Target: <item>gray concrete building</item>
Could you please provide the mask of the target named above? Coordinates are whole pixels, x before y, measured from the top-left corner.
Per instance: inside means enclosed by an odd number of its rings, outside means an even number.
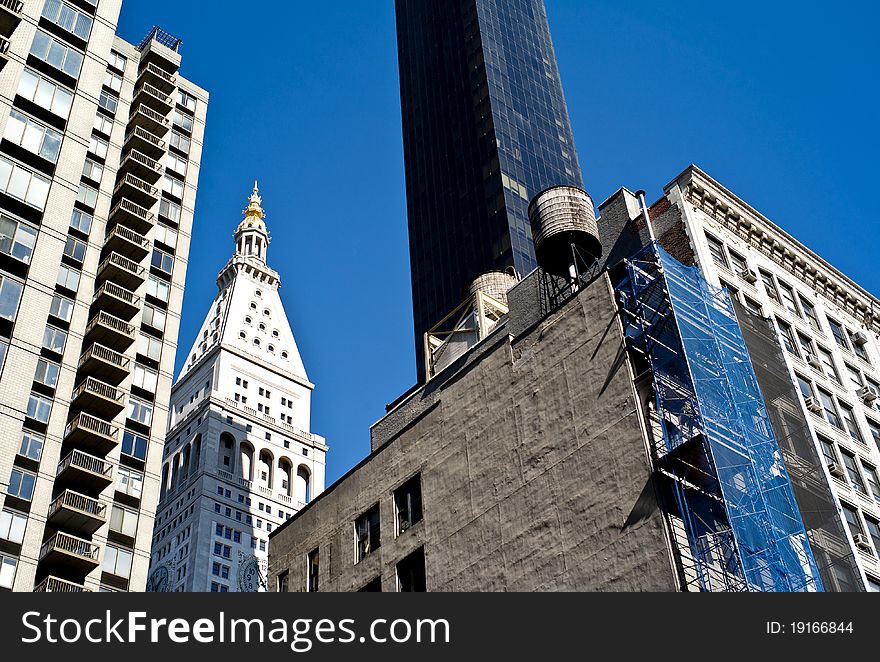
[[[165,429],[208,102],[208,92],[180,76],[180,40],[156,28],[137,46],[115,35],[121,0],[3,0],[0,4],[0,251],[0,578],[0,590],[69,592],[144,590],[159,486]]]

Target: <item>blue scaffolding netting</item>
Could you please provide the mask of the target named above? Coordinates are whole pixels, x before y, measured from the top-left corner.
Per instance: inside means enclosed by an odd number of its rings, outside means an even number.
[[[685,267],[654,243],[626,262],[626,275],[618,287],[629,347],[643,354],[651,366],[656,410],[663,436],[655,468],[670,477],[689,546],[695,581],[705,591],[822,591],[822,585],[782,456],[728,292],[709,285],[696,267]]]

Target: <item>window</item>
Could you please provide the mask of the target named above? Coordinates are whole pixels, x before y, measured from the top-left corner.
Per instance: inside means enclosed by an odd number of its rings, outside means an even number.
[[[0,157],[0,191],[29,205],[41,210],[45,207],[50,185],[50,181],[46,178],[16,164],[4,157]]]
[[[128,407],[127,418],[148,426],[152,424],[153,407],[152,403],[140,399],[134,396],[130,396],[128,402]]]
[[[879,502],[880,500],[880,477],[878,477],[877,469],[873,466],[865,462],[862,462],[862,468],[871,493]]]
[[[417,474],[394,492],[394,500],[396,515],[397,533],[402,534],[422,519],[421,477]]]
[[[831,424],[839,429],[843,430],[840,418],[837,412],[832,395],[821,389],[818,390],[820,400],[823,408],[826,420]]]
[[[832,355],[827,350],[820,346],[817,346],[818,357],[822,365],[822,371],[827,377],[839,384],[841,383],[840,377],[837,371]]]
[[[151,266],[169,274],[172,272],[173,268],[174,260],[173,256],[157,249],[154,248],[151,261]]]
[[[138,342],[138,353],[152,360],[156,361],[160,360],[163,345],[162,341],[146,334],[140,332]]]
[[[38,461],[40,460],[45,440],[43,436],[27,430],[23,430],[21,443],[18,454],[23,457]]]
[[[842,508],[845,520],[853,536],[863,535],[863,531],[861,525],[858,511],[846,504],[842,503]]]
[[[791,326],[781,320],[777,320],[781,335],[782,345],[787,352],[795,356],[799,356],[795,343],[794,334]]]
[[[877,423],[869,419],[868,421],[868,425],[871,435],[874,440],[876,445],[880,448],[880,424]]]
[[[31,226],[15,220],[5,215],[0,214],[0,252],[1,252],[29,265],[37,238],[37,230]]]
[[[12,589],[16,573],[18,559],[4,555],[0,555],[0,587]]]
[[[43,108],[65,119],[68,119],[73,97],[73,92],[30,69],[24,69],[18,88],[17,94]]]
[[[121,493],[135,498],[140,499],[142,492],[144,477],[142,473],[123,466],[118,466],[116,470],[117,472],[117,479],[116,490]]]
[[[738,274],[742,274],[748,270],[748,265],[746,259],[742,256],[732,250],[728,250],[730,261],[734,269]]]
[[[114,504],[111,511],[110,526],[111,530],[129,537],[134,538],[136,535],[138,520],[138,512],[123,507],[117,504]]]
[[[176,178],[166,173],[163,178],[163,190],[173,196],[179,199],[183,198],[184,183]]]
[[[90,231],[93,220],[92,216],[78,209],[74,209],[71,216],[70,227],[83,233],[88,234]]]
[[[3,510],[0,514],[0,538],[18,544],[23,542],[27,519],[25,515],[8,510]]]
[[[150,274],[148,278],[146,294],[167,303],[169,301],[170,291],[170,283],[154,275]]]
[[[124,578],[129,578],[131,571],[133,556],[131,551],[111,545],[106,545],[102,567],[102,571]]]
[[[155,233],[154,237],[155,241],[162,243],[172,248],[176,248],[177,245],[178,235],[177,231],[170,227],[160,224],[155,227]]]
[[[817,332],[822,333],[821,326],[813,304],[803,297],[799,295],[799,299],[804,316],[810,324]]]
[[[75,269],[64,264],[60,264],[57,280],[57,285],[72,291],[76,291],[79,286],[81,274],[79,270]]]
[[[823,437],[818,437],[819,446],[827,467],[838,462],[833,443]]]
[[[105,73],[103,84],[115,92],[119,93],[121,89],[123,80],[121,76],[108,70]]]
[[[839,402],[839,408],[847,431],[852,439],[860,443],[864,443],[858,426],[855,417],[853,409],[848,405],[842,402]]]
[[[289,571],[286,570],[278,575],[277,582],[277,592],[282,593],[289,592]]]
[[[81,204],[91,209],[95,208],[97,204],[98,194],[97,190],[85,184],[80,184],[76,200]]]
[[[92,127],[97,131],[105,135],[110,136],[113,128],[113,120],[99,113],[100,114],[96,114],[95,120]]]
[[[864,341],[860,342],[856,334],[851,331],[847,330],[848,335],[854,352],[858,357],[866,362],[870,362],[867,352],[864,345]]]
[[[799,332],[796,334],[799,347],[803,356],[806,360],[811,356],[815,356],[816,352],[811,339]]]
[[[113,115],[117,112],[119,100],[118,97],[110,92],[102,89],[99,95],[98,103],[99,107],[105,110],[109,113]]]
[[[850,349],[846,333],[841,325],[830,318],[827,318],[834,338],[838,346],[847,351],[850,351]]]
[[[857,466],[856,459],[853,455],[843,450],[841,454],[844,466],[846,470],[851,486],[857,491],[863,494],[867,494],[863,480]]]
[[[142,435],[126,429],[123,434],[121,452],[126,455],[144,461],[146,458],[148,446],[148,439]]]
[[[802,317],[796,301],[794,290],[788,285],[782,281],[778,281],[778,290],[782,304],[792,314],[797,317]]]
[[[851,383],[854,387],[857,392],[863,388],[864,384],[861,373],[856,369],[849,364],[845,364],[849,378]]]
[[[12,279],[0,273],[0,318],[4,318],[10,320],[14,320],[17,314],[18,309],[23,290],[23,285],[19,282]]]
[[[181,207],[178,205],[166,199],[162,199],[160,202],[159,212],[161,216],[175,223],[179,223],[181,215]]]
[[[54,163],[57,161],[63,136],[57,131],[13,109],[10,113],[4,134],[4,138],[17,145]]]
[[[121,54],[114,50],[111,50],[110,55],[108,62],[109,65],[117,69],[117,70],[124,71],[127,63],[127,58]]]
[[[145,303],[143,313],[143,323],[151,327],[161,331],[164,330],[167,316],[165,311],[151,305]]]
[[[180,151],[188,154],[191,148],[191,139],[176,131],[172,131],[169,141],[171,147],[178,149]]]
[[[773,301],[777,303],[781,301],[772,275],[762,270],[759,270],[760,277],[768,297]]]
[[[66,322],[70,322],[74,307],[74,302],[71,300],[58,294],[54,294],[50,307],[50,315],[51,315]],[[0,314],[2,314],[2,309],[0,309]]]
[[[103,166],[90,159],[86,159],[84,165],[82,173],[83,177],[92,181],[100,182],[103,176]]]
[[[139,387],[148,391],[155,392],[158,378],[158,372],[139,363],[135,363],[132,379],[132,385]]]
[[[33,497],[36,481],[36,475],[17,468],[13,468],[11,473],[7,490],[8,495],[27,501],[31,501]]]
[[[397,564],[397,568],[398,588],[399,592],[426,592],[426,576],[424,548],[420,548]]]
[[[189,110],[194,112],[196,107],[196,98],[192,95],[182,89],[178,91],[178,104]]]
[[[88,40],[92,26],[92,19],[86,14],[59,0],[46,0],[42,13],[42,17],[84,40]]]
[[[173,123],[189,133],[192,132],[194,124],[192,117],[176,109],[173,114]]]
[[[84,260],[87,248],[87,244],[85,242],[69,236],[66,241],[63,253],[66,256],[78,262],[82,263]]]
[[[729,264],[725,254],[724,247],[721,241],[712,236],[707,234],[706,236],[710,253],[714,262],[718,265],[729,269]]]
[[[27,406],[27,416],[37,421],[44,423],[48,423],[53,403],[51,399],[36,393],[31,392]]]
[[[166,167],[172,171],[184,177],[186,176],[187,170],[187,159],[172,153],[168,153],[166,161]]]
[[[60,369],[60,365],[47,361],[46,359],[40,358],[38,361],[35,373],[34,381],[54,389],[57,385]]]
[[[308,592],[319,592],[319,580],[320,558],[319,549],[316,549],[308,554],[307,561],[308,568],[307,581],[308,582],[307,589]]]
[[[358,518],[355,522],[355,535],[356,551],[355,562],[357,563],[364,559],[366,556],[380,547],[380,513],[379,504],[377,504]]]
[[[30,54],[71,76],[75,78],[79,76],[80,71],[83,60],[83,54],[39,29],[35,35],[31,47]]]

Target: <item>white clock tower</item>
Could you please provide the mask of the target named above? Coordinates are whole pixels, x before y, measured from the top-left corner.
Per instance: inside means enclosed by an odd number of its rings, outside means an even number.
[[[147,591],[223,592],[265,590],[268,535],[324,489],[325,439],[310,432],[310,383],[279,295],[280,275],[266,264],[270,238],[256,183],[243,219],[235,234],[235,254],[218,275],[218,292],[172,391],[170,417],[161,478],[161,497],[156,518]]]

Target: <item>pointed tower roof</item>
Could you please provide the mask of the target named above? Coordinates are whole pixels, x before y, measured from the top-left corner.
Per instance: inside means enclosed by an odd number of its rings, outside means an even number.
[[[270,240],[258,186],[255,182],[248,206],[243,212],[244,216],[235,233],[235,252],[217,278],[218,294],[207,315],[178,379],[180,381],[218,347],[250,360],[254,360],[310,389],[314,386],[309,382],[292,330],[281,300],[279,291],[281,283],[279,275],[266,264],[266,249]]]

